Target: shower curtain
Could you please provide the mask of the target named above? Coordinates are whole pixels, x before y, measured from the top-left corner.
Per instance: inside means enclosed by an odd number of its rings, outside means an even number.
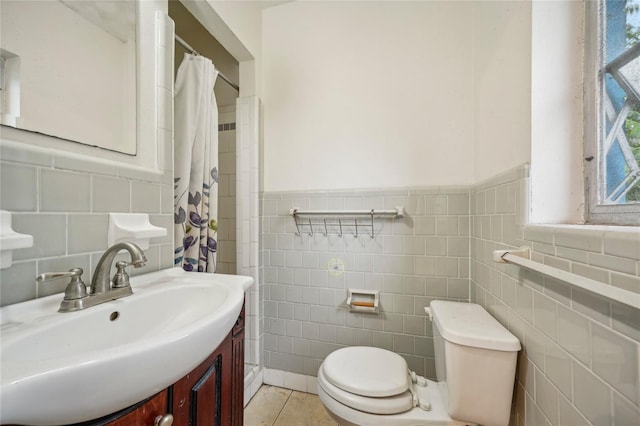
[[[174,265],[179,266],[188,271],[215,272],[216,266],[217,238],[218,150],[218,113],[214,91],[214,85],[218,74],[210,59],[200,56],[186,54],[177,72],[175,87],[174,110],[174,233],[175,246]]]

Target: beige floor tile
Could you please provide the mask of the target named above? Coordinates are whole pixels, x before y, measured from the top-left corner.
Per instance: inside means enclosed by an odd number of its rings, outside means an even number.
[[[317,395],[293,391],[276,421],[275,426],[326,426],[330,425],[334,426],[338,424],[329,416]]]
[[[252,426],[273,425],[288,399],[292,391],[287,389],[265,385],[263,385],[251,400],[244,411],[244,426]]]

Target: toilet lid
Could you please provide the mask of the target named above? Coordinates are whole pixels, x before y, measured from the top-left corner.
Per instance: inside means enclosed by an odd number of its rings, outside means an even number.
[[[414,407],[413,402],[412,394],[408,391],[388,397],[380,397],[376,398],[357,395],[343,390],[335,386],[326,379],[324,372],[324,362],[319,369],[318,374],[318,383],[320,388],[336,401],[348,407],[367,413],[378,415],[389,415],[401,413],[411,410]]]
[[[389,397],[408,391],[410,384],[407,362],[401,356],[388,350],[372,347],[353,346],[340,349],[333,352],[327,356],[323,363],[323,372],[327,381],[346,392],[367,397]]]

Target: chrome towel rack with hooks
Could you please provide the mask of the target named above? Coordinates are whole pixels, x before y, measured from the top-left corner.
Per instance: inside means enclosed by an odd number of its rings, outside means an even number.
[[[342,237],[346,230],[353,228],[355,237],[359,237],[361,229],[370,228],[370,238],[375,238],[374,226],[375,222],[374,217],[386,217],[395,218],[404,216],[404,206],[398,206],[393,209],[385,210],[376,209],[362,210],[301,210],[295,207],[289,211],[293,218],[296,226],[296,235],[300,236],[305,228],[310,237],[320,230],[325,237],[329,235],[330,231]]]

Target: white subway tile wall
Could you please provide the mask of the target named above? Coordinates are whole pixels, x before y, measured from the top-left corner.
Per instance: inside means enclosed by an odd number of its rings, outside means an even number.
[[[14,251],[14,264],[9,268],[0,270],[0,306],[8,305],[65,291],[66,279],[36,285],[35,278],[37,274],[52,271],[64,271],[76,267],[84,268],[84,281],[89,280],[100,257],[107,246],[108,212],[134,212],[149,213],[151,224],[167,228],[168,236],[151,240],[151,247],[145,251],[148,262],[145,267],[128,271],[133,275],[173,266],[173,247],[172,126],[173,102],[163,102],[158,111],[157,135],[164,140],[165,150],[157,153],[164,172],[159,174],[71,154],[57,153],[52,150],[19,143],[3,138],[0,148],[0,208],[12,212],[14,228],[17,232],[34,235],[34,247]],[[172,69],[173,43],[167,43],[157,54],[157,68]],[[170,97],[173,86],[171,72],[165,72],[166,79],[157,83],[157,98]],[[159,33],[173,33],[173,22],[167,17],[158,27]]]
[[[264,294],[264,344],[265,368],[316,377],[318,367],[326,355],[338,348],[350,345],[371,345],[393,350],[405,357],[411,369],[435,378],[435,371],[431,325],[424,313],[424,308],[433,299],[469,300],[469,188],[416,188],[418,189],[265,193],[262,197],[262,247]],[[306,227],[300,236],[295,235],[296,226],[288,211],[294,207],[302,209],[350,209],[391,208],[404,204],[407,214],[402,219],[377,218],[375,222],[375,237],[371,238],[368,229],[362,229],[356,239],[352,227],[339,237],[335,229],[326,236],[319,228],[311,237]],[[346,305],[346,288],[361,288],[381,291],[381,314],[350,313]],[[329,271],[328,264],[333,258],[344,262],[344,274],[336,274]]]
[[[471,300],[482,305],[522,341],[523,349],[519,354],[518,375],[512,420],[513,425],[603,425],[636,425],[640,416],[640,311],[570,287],[566,284],[507,264],[497,264],[492,261],[492,251],[526,245],[532,248],[534,260],[635,292],[640,292],[640,234],[637,228],[619,229],[583,226],[562,226],[522,225],[527,214],[525,201],[528,177],[528,167],[522,167],[472,188],[470,194],[471,216]]]
[[[218,129],[219,141],[219,154],[218,227],[218,246],[216,271],[225,274],[236,274],[236,139],[235,122],[236,118],[235,105],[219,107]]]
[[[245,363],[253,365],[264,365],[261,358],[263,319],[262,300],[263,302],[262,282],[259,259],[259,243],[260,237],[258,224],[260,215],[259,206],[259,99],[255,96],[241,97],[236,100],[236,140],[238,144],[236,148],[236,176],[237,194],[241,194],[236,200],[236,268],[238,274],[254,277],[254,284],[245,294]],[[248,387],[249,391],[256,392],[262,380],[261,375],[256,375]]]
[[[172,266],[172,256],[160,256],[162,250],[172,252],[173,198],[164,198],[161,203],[159,193],[165,187],[171,189],[171,184],[155,181],[148,182],[118,177],[109,177],[79,172],[60,172],[50,167],[13,162],[2,156],[0,162],[3,183],[19,181],[23,169],[40,176],[36,184],[22,189],[17,202],[4,193],[0,208],[13,212],[13,226],[16,231],[34,236],[34,247],[14,251],[14,263],[10,268],[0,270],[0,282],[2,286],[0,305],[7,305],[63,291],[67,281],[61,280],[36,286],[35,277],[37,273],[65,270],[75,267],[81,267],[85,270],[84,279],[89,279],[100,256],[107,247],[108,211],[150,213],[151,224],[167,228],[168,236],[151,240],[151,247],[145,253],[149,261],[145,268],[131,269],[132,275]],[[20,200],[31,199],[27,204]],[[59,185],[66,185],[62,192]],[[115,204],[111,210],[109,204]]]

